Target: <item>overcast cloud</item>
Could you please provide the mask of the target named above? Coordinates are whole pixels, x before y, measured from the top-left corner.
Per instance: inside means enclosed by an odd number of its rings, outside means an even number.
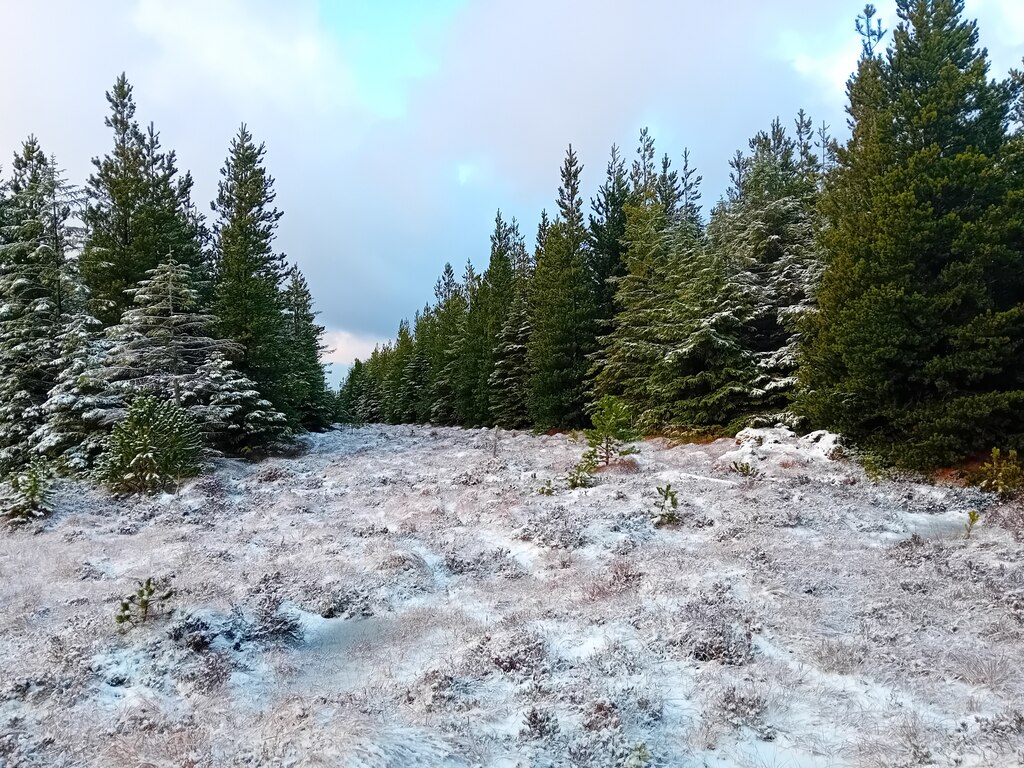
[[[197,202],[207,210],[230,139],[242,121],[268,146],[267,163],[277,181],[278,205],[285,212],[277,244],[307,273],[338,364],[368,355],[376,341],[392,336],[400,319],[422,307],[444,262],[485,264],[495,209],[518,218],[531,241],[541,207],[552,208],[562,155],[571,141],[585,164],[584,181],[589,195],[599,180],[613,141],[631,156],[640,126],[650,125],[659,149],[677,161],[686,146],[704,179],[704,202],[710,207],[727,185],[727,158],[777,115],[788,121],[800,107],[843,132],[844,84],[860,49],[852,24],[863,2],[737,0],[703,4],[673,0],[431,0],[336,2],[252,0],[0,0],[1,165],[32,132],[80,184],[90,172],[90,159],[109,149],[104,93],[123,69],[135,88],[139,120],[153,123],[195,177]],[[1024,57],[1024,1],[968,0],[968,13],[977,19],[998,76]],[[893,2],[876,3],[887,27],[894,23]]]

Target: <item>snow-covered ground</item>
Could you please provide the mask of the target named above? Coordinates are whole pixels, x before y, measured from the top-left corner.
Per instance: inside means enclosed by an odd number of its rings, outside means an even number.
[[[120,501],[82,483],[61,486],[55,516],[28,528],[0,531],[0,766],[191,766],[738,766],[786,768],[1024,765],[1024,551],[998,519],[1022,514],[974,491],[890,481],[871,483],[857,466],[841,459],[830,434],[797,438],[784,430],[745,431],[741,440],[678,446],[648,440],[624,464],[599,473],[594,488],[569,491],[561,479],[584,449],[568,437],[404,427],[366,427],[312,437],[306,455],[254,465],[227,461],[174,496]],[[142,625],[121,633],[112,620],[121,600],[148,576],[173,587],[172,600]],[[679,525],[652,526],[656,488],[668,483],[679,493]],[[972,538],[962,535],[969,508],[982,511]],[[555,494],[537,492],[551,478]]]

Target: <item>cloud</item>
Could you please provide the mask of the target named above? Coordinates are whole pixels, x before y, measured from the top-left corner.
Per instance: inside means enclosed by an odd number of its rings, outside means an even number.
[[[344,330],[329,329],[325,335],[324,341],[329,350],[324,359],[329,362],[336,364],[349,365],[357,359],[366,360],[377,346],[384,343],[384,339],[375,338],[358,335]]]
[[[304,270],[341,364],[369,354],[376,340],[393,336],[399,320],[424,305],[444,262],[485,264],[495,209],[518,219],[529,238],[542,207],[553,208],[564,149],[572,141],[582,163],[585,195],[594,194],[613,141],[631,161],[640,126],[651,125],[659,149],[678,162],[685,146],[704,181],[704,201],[711,206],[728,184],[728,158],[777,115],[788,122],[801,107],[842,131],[845,79],[855,65],[858,44],[852,21],[861,6],[806,0],[789,0],[784,11],[762,0],[736,0],[727,8],[668,0],[473,0],[393,0],[383,3],[319,0],[50,0],[46,3],[0,2],[0,25],[11,31],[0,48],[0,71],[20,74],[0,79],[0,151],[10,153],[31,130],[66,165],[71,178],[82,183],[91,171],[90,159],[110,150],[103,95],[123,69],[135,87],[140,121],[154,121],[166,147],[177,149],[179,167],[193,171],[198,208],[208,210],[231,137],[243,120],[267,147],[267,162],[283,212],[276,245]],[[1023,5],[1015,0],[969,0],[968,12],[980,16],[983,43],[992,47],[996,71],[1019,62]],[[878,6],[888,27],[895,19],[890,0]]]
[[[855,13],[842,25],[822,35],[823,30],[812,28],[799,31],[789,28],[783,30],[779,37],[779,49],[790,62],[794,70],[817,88],[822,98],[835,104],[845,106],[845,84],[854,70],[861,51],[861,42],[854,25]],[[1019,0],[968,0],[965,6],[965,15],[978,21],[982,45],[989,50],[993,76],[1002,77],[1009,68],[1018,64],[1024,54],[1024,4]],[[874,4],[884,29],[890,32],[899,23],[894,0],[880,0]],[[882,48],[892,39],[888,33],[882,42]]]

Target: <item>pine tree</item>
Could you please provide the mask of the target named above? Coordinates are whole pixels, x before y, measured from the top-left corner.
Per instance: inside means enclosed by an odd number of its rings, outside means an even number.
[[[288,389],[288,396],[291,411],[297,414],[301,425],[308,429],[320,430],[326,428],[332,421],[329,392],[321,359],[326,350],[323,342],[324,328],[317,323],[311,294],[307,282],[298,267],[292,267],[283,297],[285,309],[287,345],[290,357]]]
[[[594,284],[595,310],[598,332],[603,335],[609,332],[612,320],[616,314],[615,293],[618,282],[626,272],[625,261],[626,212],[625,207],[630,198],[630,191],[624,161],[621,157],[617,146],[613,145],[607,167],[605,180],[598,190],[596,197],[591,200],[592,213],[589,218],[591,245],[589,266]]]
[[[647,383],[648,411],[643,420],[649,424],[674,424],[689,427],[736,427],[742,425],[752,410],[751,404],[757,392],[753,384],[753,357],[743,342],[743,331],[750,314],[750,295],[736,270],[716,251],[684,229],[675,229],[670,251],[668,274],[662,284],[674,287],[666,297],[656,302],[657,309],[653,323],[658,354]]]
[[[498,336],[495,354],[496,359],[494,369],[490,377],[492,415],[496,424],[507,429],[525,428],[530,422],[529,399],[531,375],[528,356],[528,347],[530,335],[529,290],[527,281],[523,279],[517,285],[505,324]]]
[[[413,326],[413,349],[402,374],[401,389],[401,397],[407,408],[408,420],[414,423],[427,423],[430,419],[431,392],[430,383],[430,348],[433,340],[434,318],[430,307],[426,306],[422,311],[416,314]]]
[[[650,427],[658,420],[651,411],[664,403],[654,403],[648,389],[649,378],[662,353],[659,347],[659,327],[664,326],[666,303],[672,293],[666,282],[668,277],[669,239],[665,231],[665,215],[654,188],[649,188],[644,196],[639,190],[634,190],[633,199],[626,207],[626,273],[617,284],[616,301],[619,310],[614,319],[612,330],[602,339],[603,353],[595,367],[595,390],[598,396],[612,395],[622,398],[643,424]]]
[[[100,377],[109,383],[111,392],[127,402],[141,395],[153,395],[182,407],[202,385],[199,370],[217,353],[227,355],[238,352],[236,344],[210,336],[217,318],[199,311],[199,296],[190,267],[169,257],[128,293],[133,299],[133,306],[122,314],[120,323],[107,330],[111,343]]]
[[[30,437],[44,422],[42,406],[58,375],[58,339],[74,308],[78,282],[66,254],[76,245],[77,232],[67,223],[79,201],[77,191],[65,182],[54,160],[46,158],[34,137],[29,137],[14,160],[10,199],[5,207],[8,222],[3,228],[4,245],[0,245],[0,468],[13,469],[29,460]]]
[[[655,153],[654,140],[646,126],[640,132],[636,158],[632,163],[630,176],[631,190],[635,203],[644,199],[649,195],[657,195],[658,176],[655,164]]]
[[[291,423],[297,423],[301,416],[292,406],[288,397],[290,358],[287,347],[287,332],[284,301],[281,288],[287,272],[284,256],[273,251],[274,234],[282,214],[274,206],[273,180],[264,167],[265,146],[255,144],[244,123],[231,143],[229,154],[221,173],[217,197],[212,206],[217,218],[214,227],[216,285],[214,297],[214,313],[219,319],[218,334],[236,343],[242,351],[234,359],[241,373],[254,381],[274,407],[287,415]]]
[[[678,172],[671,168],[671,161],[667,153],[662,158],[661,168],[656,187],[658,200],[666,217],[667,222],[671,224],[676,222],[682,197],[682,191]]]
[[[73,314],[57,338],[59,353],[55,366],[59,372],[55,383],[41,407],[45,422],[32,433],[30,441],[33,451],[53,459],[58,465],[71,472],[84,472],[90,468],[102,450],[112,418],[124,404],[119,397],[110,393],[106,382],[97,375],[102,368],[110,345],[102,331],[102,324],[83,310]]]
[[[882,29],[872,26],[873,8],[864,13],[865,51],[848,88],[852,139],[838,152],[838,165],[826,185],[822,209],[829,223],[821,238],[828,262],[803,358],[804,410],[815,420],[903,463],[928,464],[950,461],[997,444],[1019,443],[1024,430],[1024,230],[1019,203],[1022,187],[1020,147],[1007,136],[1012,91],[1008,83],[989,80],[987,54],[978,48],[977,25],[964,19],[962,0],[897,0],[899,23],[884,59],[874,53]]]
[[[497,333],[493,368],[489,381],[491,396],[490,406],[493,423],[508,429],[523,428],[530,424],[529,401],[531,373],[528,355],[528,344],[531,333],[530,316],[530,292],[536,265],[535,259],[527,249],[524,241],[516,227],[512,248],[512,294],[502,326]],[[550,224],[543,210],[538,227],[536,252],[542,251]]]
[[[407,367],[414,358],[414,344],[409,322],[403,319],[400,323],[397,336],[387,363],[387,371],[384,384],[384,419],[389,423],[396,424],[409,423],[413,417],[413,401],[408,397],[409,391],[406,379]]]
[[[730,189],[725,200],[713,212],[708,231],[711,248],[715,250],[732,283],[745,294],[732,299],[746,305],[742,343],[750,353],[753,366],[750,411],[762,411],[771,422],[786,418],[783,413],[790,403],[796,384],[798,325],[812,307],[812,299],[819,271],[819,260],[815,243],[818,160],[813,151],[811,122],[802,111],[796,121],[796,139],[791,138],[777,118],[768,131],[759,132],[749,143],[751,154],[736,156],[733,175],[742,186]]]
[[[446,264],[444,270],[435,287],[435,304],[436,332],[430,353],[431,375],[431,421],[444,425],[458,424],[461,420],[457,404],[457,373],[461,342],[468,304],[464,289],[457,281],[451,264]]]
[[[366,384],[366,370],[363,361],[356,359],[351,366],[339,391],[338,400],[338,418],[342,423],[357,424],[362,422],[360,407]]]
[[[689,230],[696,240],[703,236],[703,224],[700,201],[701,197],[700,187],[703,179],[690,164],[689,150],[685,149],[683,155],[683,164],[679,179],[680,190],[679,213],[679,222],[680,226]]]
[[[493,399],[490,381],[495,366],[498,337],[505,324],[513,297],[515,277],[515,261],[525,261],[525,249],[516,221],[505,222],[499,209],[495,218],[495,227],[490,240],[490,255],[487,268],[479,278],[470,278],[469,268],[462,287],[469,303],[459,345],[459,357],[457,373],[458,387],[457,401],[462,423],[468,426],[487,426],[493,423]]]
[[[285,438],[289,433],[286,417],[274,409],[270,402],[263,398],[252,381],[236,370],[230,361],[220,351],[215,351],[197,371],[196,384],[185,403],[189,411],[202,415],[202,422],[206,427],[206,440],[209,445],[232,455],[247,456],[264,449]]]
[[[570,144],[562,167],[558,201],[559,215],[546,233],[543,250],[538,259],[531,298],[530,322],[532,329],[527,351],[531,374],[529,405],[532,422],[539,428],[572,427],[583,426],[586,422],[585,412],[589,358],[596,346],[593,286],[588,274],[589,246],[583,215],[579,184],[580,166]]]
[[[178,178],[174,152],[166,153],[160,149],[159,136],[151,125],[144,134],[134,117],[136,108],[131,87],[123,73],[107,96],[111,112],[104,122],[114,133],[114,146],[110,155],[94,159],[95,172],[90,176],[87,187],[88,201],[84,214],[88,235],[81,258],[81,274],[90,290],[93,313],[106,325],[113,325],[131,302],[124,291],[132,288],[170,252],[180,261],[199,269],[203,264],[202,241],[205,236],[202,224],[191,201],[192,180],[188,174]]]
[[[465,426],[483,426],[490,420],[490,413],[488,405],[489,395],[487,380],[492,365],[493,351],[493,341],[488,337],[489,305],[490,288],[486,280],[486,275],[476,275],[471,265],[467,264],[463,280],[463,290],[467,300],[467,307],[457,347],[452,350],[449,375],[456,385],[456,408],[459,415],[458,422]]]

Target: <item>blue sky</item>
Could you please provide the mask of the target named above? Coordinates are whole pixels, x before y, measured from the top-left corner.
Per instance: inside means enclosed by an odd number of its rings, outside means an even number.
[[[0,0],[0,28],[13,31],[0,47],[0,164],[32,131],[80,183],[90,172],[90,159],[109,149],[103,94],[123,69],[135,87],[139,119],[153,122],[195,178],[197,203],[207,210],[230,138],[243,120],[268,147],[268,167],[277,180],[278,204],[285,212],[277,243],[308,275],[339,366],[367,353],[431,297],[433,282],[445,262],[485,264],[495,209],[518,218],[531,239],[541,207],[552,208],[562,156],[569,141],[579,152],[588,196],[599,182],[613,141],[631,156],[640,127],[650,125],[659,149],[678,163],[684,147],[704,178],[704,201],[709,208],[727,186],[729,156],[777,115],[789,121],[801,107],[842,134],[845,125],[843,84],[859,53],[853,22],[863,2],[739,0],[718,4],[657,0],[362,0],[351,2],[320,0],[52,0],[34,3]],[[967,14],[977,18],[997,75],[1020,63],[1024,53],[1024,3],[1019,0],[967,0]],[[895,23],[892,1],[875,3],[886,25]]]

